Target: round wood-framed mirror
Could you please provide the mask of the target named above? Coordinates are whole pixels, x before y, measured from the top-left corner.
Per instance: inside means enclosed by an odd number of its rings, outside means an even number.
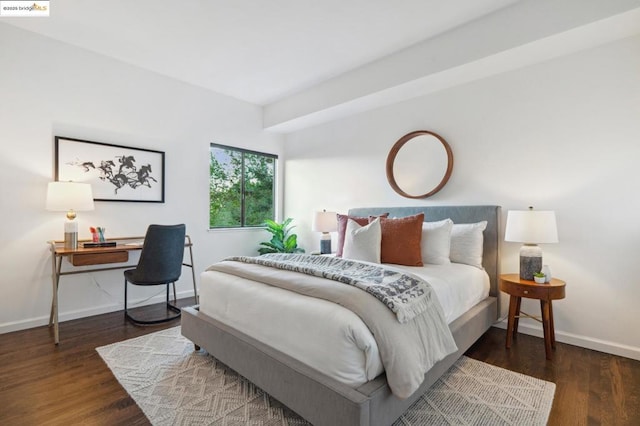
[[[432,196],[443,188],[451,176],[453,165],[453,153],[448,143],[439,135],[430,131],[420,130],[406,134],[395,143],[388,154],[386,165],[386,172],[389,185],[399,194],[408,198],[426,198]]]

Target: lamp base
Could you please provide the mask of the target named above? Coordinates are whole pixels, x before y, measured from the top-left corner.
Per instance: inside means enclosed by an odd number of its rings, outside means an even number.
[[[328,233],[323,233],[320,242],[320,254],[330,254],[331,252],[331,235]]]
[[[70,220],[66,220],[64,228],[64,249],[72,249],[74,250],[78,248],[78,226],[76,221]]]
[[[78,234],[76,233],[65,233],[64,236],[64,248],[67,249],[72,249],[74,250],[78,248]]]
[[[538,245],[526,244],[520,248],[520,278],[526,280],[532,281],[534,278],[534,274],[541,271],[542,267],[542,250]]]

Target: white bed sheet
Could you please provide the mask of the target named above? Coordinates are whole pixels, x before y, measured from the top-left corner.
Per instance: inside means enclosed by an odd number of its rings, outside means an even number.
[[[398,269],[419,276],[429,283],[436,293],[443,309],[447,324],[449,324],[489,295],[490,285],[490,280],[486,271],[473,266],[456,263],[437,265],[428,264],[422,267],[414,267],[398,265],[384,265],[390,268]]]
[[[201,274],[200,295],[200,310],[207,315],[219,320],[297,359],[305,364],[350,386],[357,387],[381,374],[383,369],[375,339],[367,327],[358,316],[344,307],[328,301],[307,296],[215,271],[206,271]],[[489,278],[485,271],[466,265],[452,263],[445,265],[426,265],[422,267],[408,267],[396,265],[385,265],[421,276],[432,285],[443,308],[447,323],[451,322],[474,305],[488,296],[489,288]]]

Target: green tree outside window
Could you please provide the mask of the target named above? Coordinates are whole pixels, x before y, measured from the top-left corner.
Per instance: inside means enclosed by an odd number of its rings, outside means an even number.
[[[276,155],[255,152],[217,144],[210,144],[210,181],[209,185],[210,199],[209,224],[210,228],[231,227],[250,227],[263,225],[266,219],[274,219],[275,211],[275,168],[277,159]]]

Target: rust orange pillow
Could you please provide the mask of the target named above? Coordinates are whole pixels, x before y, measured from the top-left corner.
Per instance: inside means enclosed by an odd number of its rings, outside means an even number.
[[[344,242],[347,225],[349,219],[353,220],[361,226],[366,226],[369,222],[374,220],[378,216],[362,217],[352,216],[340,214],[337,214],[337,221],[338,243],[336,252],[336,256],[341,257],[343,253]],[[385,213],[379,216],[381,217],[388,217],[388,213]]]
[[[381,218],[381,228],[382,232],[381,249],[381,263],[389,263],[410,266],[423,266],[421,251],[422,228],[422,224],[424,220],[424,213],[420,214],[401,218]]]

